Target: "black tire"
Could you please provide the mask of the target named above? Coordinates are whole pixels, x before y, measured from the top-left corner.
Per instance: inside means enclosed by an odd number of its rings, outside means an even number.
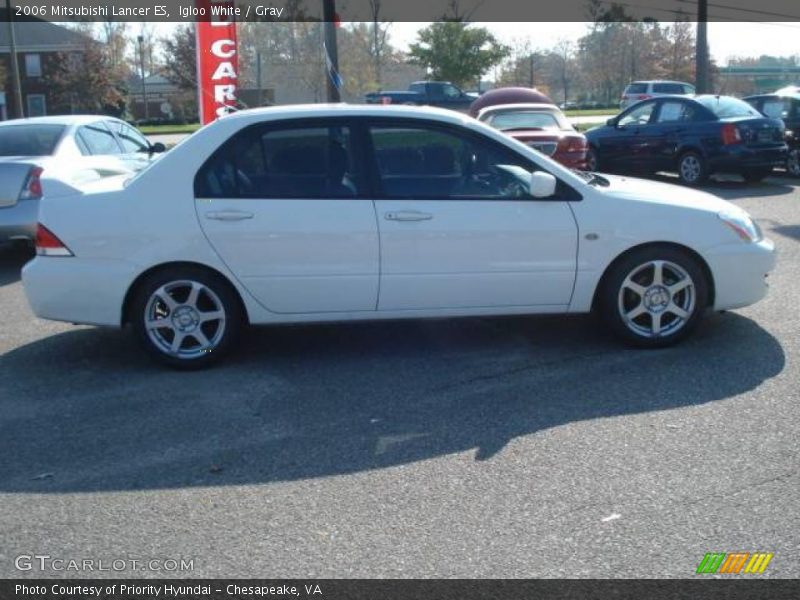
[[[672,345],[684,339],[696,328],[707,308],[709,295],[709,283],[703,269],[696,259],[687,252],[671,246],[653,245],[633,251],[617,260],[605,275],[598,291],[598,307],[600,315],[607,326],[617,337],[632,345],[643,348],[660,348]],[[655,264],[661,262],[662,283],[659,287],[655,280]],[[689,285],[674,293],[669,289],[685,281],[687,276]],[[634,291],[630,285],[635,285],[644,290],[644,295]],[[633,315],[640,310],[645,312],[629,320],[625,315]],[[660,332],[654,335],[657,318]],[[686,312],[683,317],[672,310]],[[653,281],[648,283],[652,271]]]
[[[756,183],[761,181],[765,178],[772,173],[772,167],[766,167],[762,168],[758,168],[748,169],[742,172],[742,175],[746,182],[751,183]]]
[[[703,185],[709,179],[710,173],[707,162],[703,156],[697,152],[693,151],[683,153],[679,158],[677,168],[680,181],[686,185],[693,186]]]
[[[800,177],[800,148],[796,148],[790,151],[789,156],[787,160],[786,167],[787,173],[791,176]]]
[[[195,370],[210,367],[231,351],[239,337],[244,321],[244,314],[237,294],[230,284],[217,274],[199,267],[187,266],[162,270],[145,279],[134,292],[129,308],[128,319],[145,351],[158,363],[180,370]],[[165,323],[163,327],[148,327],[147,322]],[[178,351],[166,347],[175,343],[179,335]],[[192,291],[197,289],[197,295],[192,303]]]

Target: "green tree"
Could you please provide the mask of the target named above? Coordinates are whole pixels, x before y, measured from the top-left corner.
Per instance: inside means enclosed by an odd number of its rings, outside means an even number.
[[[418,40],[410,46],[409,56],[412,63],[425,67],[433,79],[450,81],[462,86],[479,81],[481,76],[508,56],[511,50],[499,42],[487,29],[480,27],[473,27],[462,21],[435,22],[418,33]]]

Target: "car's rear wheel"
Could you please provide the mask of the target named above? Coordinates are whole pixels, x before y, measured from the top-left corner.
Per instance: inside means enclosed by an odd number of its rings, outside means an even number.
[[[742,175],[745,180],[750,183],[756,183],[761,181],[769,175],[772,171],[772,167],[766,167],[762,168],[758,168],[748,169],[742,172]]]
[[[633,252],[616,263],[605,277],[600,291],[599,304],[603,318],[612,331],[620,338],[637,346],[651,348],[665,347],[684,339],[697,325],[707,307],[709,290],[709,285],[703,270],[696,259],[683,250],[666,246],[651,246]]]
[[[162,364],[181,369],[198,369],[208,367],[224,356],[232,347],[240,332],[242,325],[242,312],[238,298],[231,286],[218,275],[200,268],[187,267],[161,271],[146,279],[137,289],[131,305],[129,316],[138,338],[149,355]]]
[[[680,179],[684,184],[692,186],[700,185],[707,181],[710,174],[706,160],[698,152],[686,152],[679,158],[678,165],[678,174]]]
[[[796,177],[800,177],[800,149],[793,149],[789,154],[787,161],[786,168],[789,175]]]

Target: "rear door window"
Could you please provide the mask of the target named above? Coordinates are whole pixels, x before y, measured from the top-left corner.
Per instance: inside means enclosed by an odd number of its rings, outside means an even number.
[[[696,113],[695,107],[686,102],[676,102],[668,101],[662,103],[657,119],[656,123],[685,122],[694,120]]]
[[[328,198],[353,198],[361,195],[362,178],[355,159],[354,140],[349,126],[306,126],[270,128],[252,128],[243,132],[222,147],[198,173],[195,183],[196,196],[203,198],[323,199]]]
[[[643,94],[647,93],[647,87],[648,87],[646,83],[633,83],[628,85],[625,91],[626,94]]]

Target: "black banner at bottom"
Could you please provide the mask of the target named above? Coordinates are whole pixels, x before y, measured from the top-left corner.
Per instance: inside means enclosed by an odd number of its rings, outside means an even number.
[[[800,580],[726,579],[692,580],[312,580],[116,580],[112,579],[82,580],[0,580],[0,600],[295,600],[482,600],[487,599],[520,600],[578,600],[587,599],[608,600],[625,599],[648,600],[733,600],[748,599],[779,600],[800,598]]]

